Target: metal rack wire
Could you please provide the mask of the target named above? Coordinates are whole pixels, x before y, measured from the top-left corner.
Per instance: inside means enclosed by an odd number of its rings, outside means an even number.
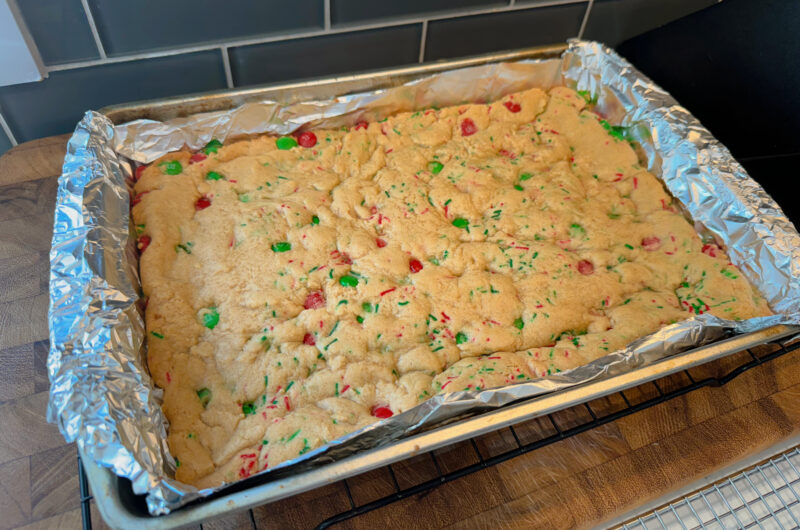
[[[350,483],[354,478],[342,480],[350,508],[332,516],[318,524],[317,529],[323,529],[412,496],[428,492],[441,485],[524,454],[595,428],[701,388],[723,385],[750,369],[800,348],[800,340],[778,342],[744,351],[731,357],[742,356],[743,360],[735,367],[722,375],[711,375],[697,379],[687,370],[617,394],[623,406],[609,411],[596,411],[589,402],[566,410],[579,411],[585,420],[566,426],[560,424],[557,413],[547,415],[545,421],[552,427],[551,434],[530,441],[524,440],[513,426],[501,430],[510,432],[513,443],[510,449],[491,455],[482,453],[475,438],[465,444],[475,455],[473,463],[451,470],[443,465],[436,451],[427,453],[431,479],[403,488],[395,469],[398,463],[384,467],[390,477],[393,492],[375,500],[361,504],[356,503]],[[776,490],[775,497],[764,497],[763,503],[768,513],[757,512],[743,492],[739,493],[740,505],[727,504],[731,517],[730,522],[762,527],[765,517],[774,517],[780,514],[790,514],[794,524],[781,528],[798,528],[796,510],[800,511],[800,498],[797,494],[800,489],[800,475],[791,475],[792,479]],[[699,509],[688,500],[685,509],[696,513],[698,521],[697,528],[715,527],[712,523],[719,523],[718,528],[727,528],[727,514],[721,514],[712,508]],[[79,457],[79,478],[84,530],[92,530],[90,504],[92,499]],[[681,507],[670,506],[653,513],[643,526],[632,526],[628,528],[667,528],[653,525],[652,520],[669,525],[665,518],[678,517],[676,526],[681,527]],[[758,495],[762,496],[752,476],[744,474],[741,480],[747,481]],[[793,491],[794,499],[786,503],[781,493],[784,489]],[[709,507],[708,492],[697,493]],[[787,459],[796,474],[798,464]],[[772,485],[765,472],[760,471],[767,484]],[[641,400],[632,398],[631,394],[646,396]],[[252,526],[256,527],[251,509],[250,518]],[[706,512],[714,514],[711,520],[706,517]],[[719,487],[735,486],[734,482]],[[722,490],[716,490],[723,500]],[[742,514],[745,509],[750,519]],[[773,506],[780,499],[779,506]]]
[[[680,528],[691,530],[703,528],[769,528],[800,529],[800,447],[792,450],[723,480],[693,494],[688,495],[625,524],[619,527],[628,530],[642,530]]]

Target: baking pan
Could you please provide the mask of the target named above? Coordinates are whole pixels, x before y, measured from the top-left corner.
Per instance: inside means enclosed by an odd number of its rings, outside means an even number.
[[[324,466],[236,492],[217,496],[191,504],[166,515],[156,517],[150,516],[142,499],[137,499],[120,478],[82,454],[86,474],[99,510],[110,526],[117,528],[164,529],[196,525],[211,519],[279,500],[433,450],[615,393],[710,362],[758,345],[789,338],[800,333],[800,327],[779,325],[759,331],[742,335],[688,351],[615,377],[569,388],[453,423],[395,442],[390,445],[370,450]]]
[[[735,353],[747,348],[800,333],[800,327],[780,325],[741,335],[682,353],[622,374],[537,397],[430,430],[338,461],[248,488],[219,494],[158,517],[150,517],[142,497],[133,494],[128,481],[99,466],[88,455],[82,455],[88,478],[101,515],[114,527],[174,528],[198,523],[236,511],[275,501],[444,446],[623,390]],[[100,111],[116,124],[142,119],[165,120],[205,112],[235,108],[244,103],[269,99],[282,103],[329,98],[351,93],[395,86],[436,73],[489,63],[559,57],[568,47],[562,44],[409,67],[397,68],[356,75],[339,76],[315,80],[171,98],[107,107]]]

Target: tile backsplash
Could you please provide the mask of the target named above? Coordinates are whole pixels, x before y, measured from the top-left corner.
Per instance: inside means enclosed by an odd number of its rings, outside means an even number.
[[[377,2],[373,0],[227,0],[223,3],[192,0],[16,0],[47,68],[48,78],[40,82],[0,87],[0,124],[6,122],[10,138],[0,126],[0,155],[15,143],[71,131],[85,110],[130,101],[374,69],[558,42],[581,35],[615,46],[623,40],[720,1],[710,0],[414,0]]]

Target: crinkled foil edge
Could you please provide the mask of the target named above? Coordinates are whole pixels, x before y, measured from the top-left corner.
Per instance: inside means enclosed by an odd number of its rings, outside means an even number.
[[[150,514],[165,514],[194,500],[222,491],[226,488],[199,490],[171,479],[175,465],[166,445],[166,421],[160,408],[161,392],[152,385],[143,359],[144,324],[138,307],[139,284],[129,216],[130,159],[144,163],[185,146],[197,150],[212,138],[226,138],[268,132],[284,135],[302,126],[337,126],[427,105],[494,99],[512,91],[563,83],[599,96],[597,109],[613,122],[627,125],[640,143],[650,171],[658,175],[700,228],[710,232],[727,248],[732,261],[763,294],[777,315],[735,322],[705,314],[671,325],[620,350],[576,369],[531,382],[478,392],[460,392],[436,396],[411,410],[348,435],[249,479],[254,484],[344,458],[359,450],[384,445],[410,433],[463,414],[475,413],[530,397],[622,373],[680,351],[736,333],[753,331],[777,324],[800,324],[800,236],[778,206],[699,122],[666,93],[611,50],[598,43],[573,40],[561,59],[493,64],[440,73],[396,87],[322,101],[282,106],[270,101],[246,104],[237,109],[203,114],[163,123],[141,120],[114,127],[105,116],[88,111],[70,140],[58,191],[51,258],[48,368],[51,384],[48,420],[57,424],[68,442],[76,441],[88,457],[131,481],[135,494],[146,494]]]

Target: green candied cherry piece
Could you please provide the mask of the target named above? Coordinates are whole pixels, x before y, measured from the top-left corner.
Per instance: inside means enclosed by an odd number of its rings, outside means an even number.
[[[462,344],[467,342],[468,338],[466,334],[462,332],[458,332],[455,337],[456,343],[457,344]]]
[[[292,249],[291,243],[287,242],[277,242],[271,245],[271,250],[274,252],[279,253],[288,251]]]
[[[521,175],[520,173],[519,179],[520,181],[524,181],[528,180],[533,177],[532,176],[530,173],[522,173]]]
[[[159,166],[165,174],[172,175],[177,175],[182,173],[182,166],[180,162],[176,160],[161,162]]]
[[[311,223],[314,225],[318,225],[320,222],[320,220],[318,216],[314,215],[313,217],[312,215]]]
[[[462,218],[457,218],[452,221],[452,225],[458,228],[464,228],[468,227],[469,223],[470,222],[466,219]]]
[[[356,316],[356,319],[359,324],[363,323],[364,322],[364,318],[363,317],[359,315],[360,316]]]
[[[281,137],[276,140],[276,145],[278,149],[283,150],[288,150],[293,148],[298,145],[297,141],[291,137]]]
[[[215,181],[222,180],[225,178],[220,173],[213,171],[209,171],[206,175],[206,180],[211,180]]]
[[[522,318],[516,318],[513,323],[514,327],[521,330],[524,326],[524,322]]]
[[[245,416],[255,414],[256,410],[256,408],[253,402],[244,402],[242,405],[242,411]]]
[[[362,308],[365,312],[369,313],[373,312],[373,306],[372,304],[368,302],[364,302],[363,304],[362,302]]]
[[[207,388],[201,388],[196,392],[199,399],[204,409],[207,408],[212,396],[211,390]]]
[[[218,139],[213,139],[203,148],[203,152],[207,155],[211,153],[217,153],[219,148],[223,145]]]
[[[220,315],[215,307],[211,307],[203,314],[202,318],[204,326],[209,329],[214,329],[219,322]]]
[[[348,287],[356,287],[360,281],[354,276],[349,275],[345,275],[339,278],[339,282],[341,286]]]
[[[432,174],[437,174],[441,172],[443,168],[443,164],[437,161],[432,161],[428,163],[428,167]]]

